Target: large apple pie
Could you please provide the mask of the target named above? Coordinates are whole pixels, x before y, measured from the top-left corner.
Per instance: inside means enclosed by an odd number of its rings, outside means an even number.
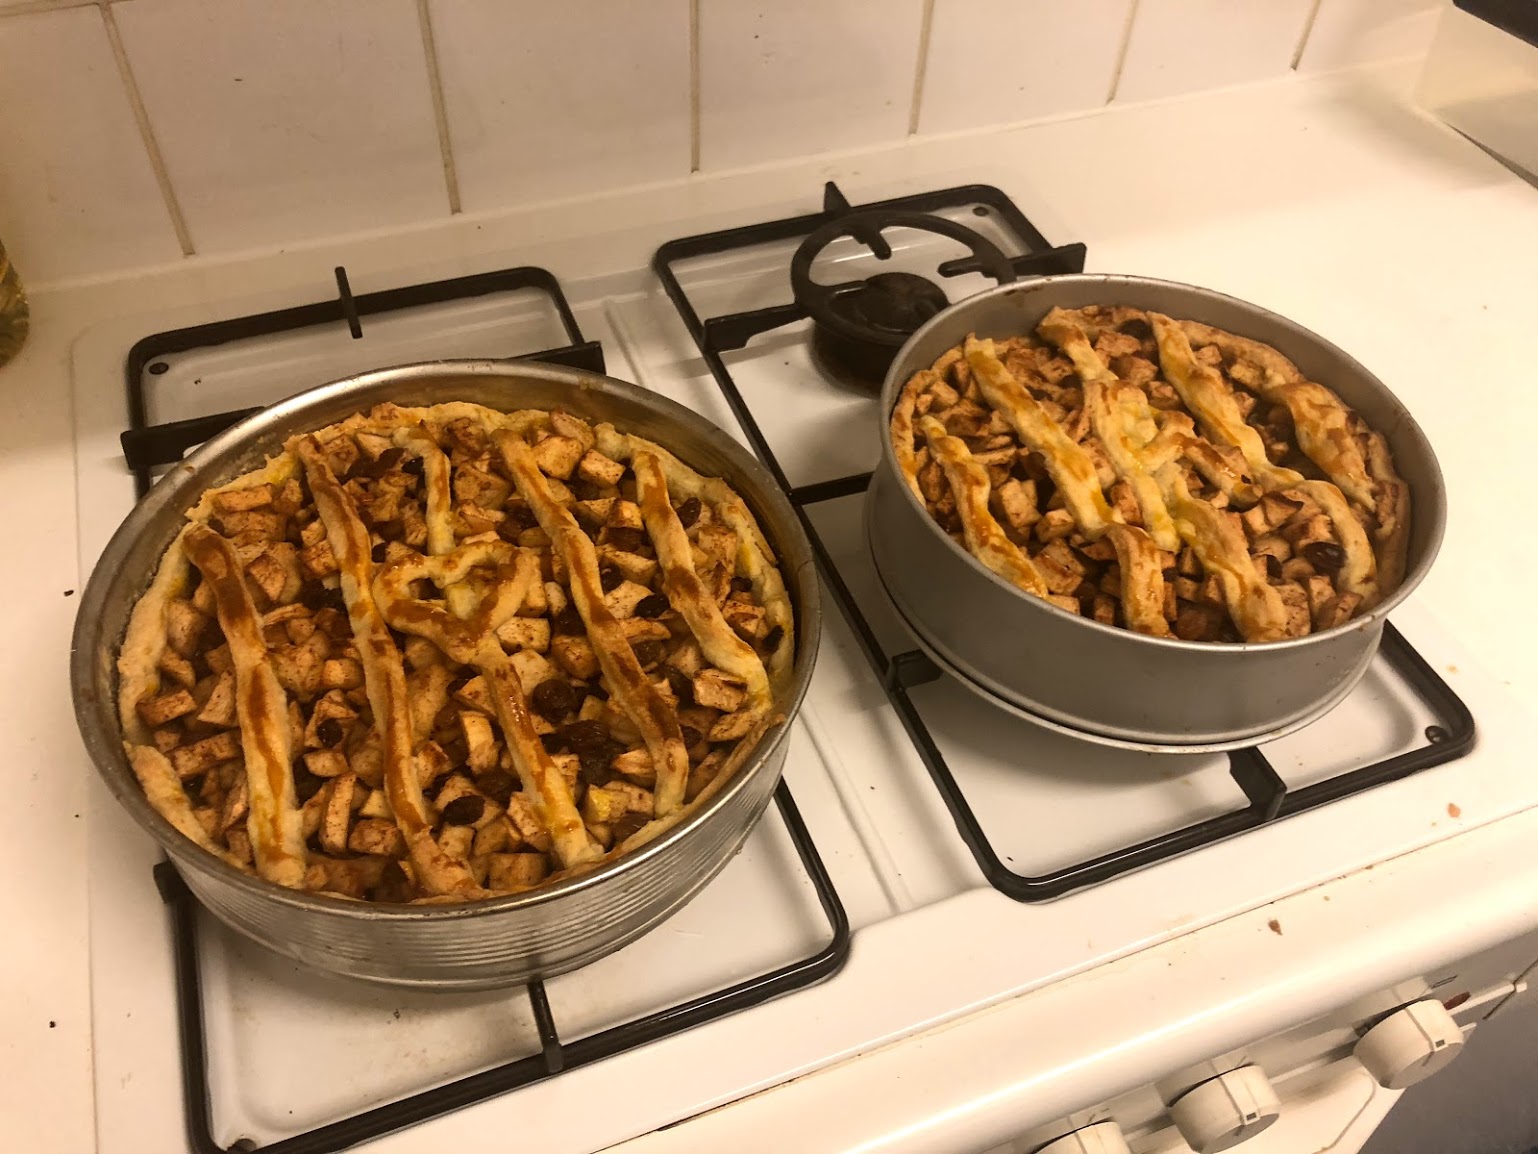
[[[771,548],[742,499],[721,479],[702,476],[655,443],[557,411],[500,412],[453,402],[419,410],[386,405],[292,440],[266,466],[202,495],[132,615],[119,660],[119,707],[128,756],[148,799],[181,833],[230,864],[286,886],[384,902],[459,901],[519,891],[580,871],[652,840],[722,786],[780,716],[776,707],[791,673],[794,642],[790,603]]]
[[[1395,470],[1386,440],[1328,388],[1307,378],[1274,347],[1201,324],[1127,306],[1053,309],[1031,335],[1003,340],[969,338],[907,381],[890,418],[890,432],[899,465],[914,493],[944,531],[1001,578],[1065,610],[1153,636],[1202,641],[1272,642],[1338,626],[1373,607],[1397,587],[1404,577],[1409,531],[1409,488]]]

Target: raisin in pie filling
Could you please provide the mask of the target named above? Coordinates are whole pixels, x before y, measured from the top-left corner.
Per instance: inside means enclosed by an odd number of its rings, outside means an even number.
[[[776,703],[791,677],[794,643],[789,600],[772,551],[745,504],[725,481],[700,475],[655,443],[560,412],[501,413],[457,402],[418,410],[387,405],[294,440],[264,468],[204,494],[133,613],[119,658],[119,708],[129,760],[151,804],[184,835],[231,864],[287,886],[381,901],[459,901],[524,890],[635,848],[671,827],[729,779],[779,717]]]
[[[1306,379],[1293,363],[1268,345],[1201,324],[1131,307],[1054,308],[1029,336],[994,341],[969,337],[905,383],[890,418],[896,463],[915,496],[945,532],[1000,578],[1063,609],[1152,636],[1208,641],[1275,641],[1332,628],[1372,608],[1395,590],[1404,578],[1409,532],[1409,489],[1396,472],[1386,440],[1326,386]]]

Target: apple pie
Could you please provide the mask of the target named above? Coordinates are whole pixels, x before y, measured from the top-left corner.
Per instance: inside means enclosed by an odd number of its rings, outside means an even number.
[[[943,530],[1000,578],[1067,611],[1152,636],[1198,641],[1266,642],[1299,637],[1340,625],[1378,604],[1404,580],[1410,524],[1409,487],[1397,474],[1386,440],[1326,386],[1309,380],[1274,347],[1199,323],[1129,307],[1054,308],[1030,335],[1001,341],[969,337],[905,383],[889,422],[897,462],[911,490]]]
[[[381,902],[454,902],[522,891],[595,866],[654,839],[723,786],[780,717],[795,645],[790,601],[772,550],[744,501],[723,480],[699,474],[656,443],[558,411],[502,412],[451,402],[427,408],[380,407],[292,440],[262,468],[203,494],[133,612],[119,658],[119,710],[128,758],[149,801],[182,834],[232,865],[284,886]]]

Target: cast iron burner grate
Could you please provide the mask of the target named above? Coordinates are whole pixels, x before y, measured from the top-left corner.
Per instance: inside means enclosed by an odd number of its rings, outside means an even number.
[[[658,250],[652,264],[756,453],[786,493],[810,539],[821,572],[982,872],[993,887],[1017,901],[1041,902],[1112,878],[1464,756],[1475,743],[1475,723],[1467,707],[1391,624],[1385,626],[1381,652],[1438,721],[1425,729],[1425,745],[1292,791],[1257,747],[1231,751],[1228,771],[1249,802],[1246,807],[1037,876],[1025,876],[1007,867],[992,844],[909,693],[943,674],[921,649],[888,656],[856,602],[807,511],[812,505],[865,493],[871,476],[868,472],[802,486],[791,486],[721,355],[742,348],[752,336],[807,316],[799,304],[700,319],[673,268],[677,262],[836,229],[861,239],[879,258],[887,248],[866,224],[866,213],[899,215],[983,205],[1008,224],[1029,251],[1010,260],[1016,274],[1023,276],[1082,271],[1086,252],[1082,244],[1052,248],[1001,190],[986,186],[967,186],[886,201],[853,209],[831,181],[824,189],[824,212],[670,241]],[[941,267],[941,276],[983,270],[975,258]]]
[[[886,371],[908,337],[949,304],[945,291],[924,276],[908,272],[881,272],[866,279],[824,286],[811,277],[813,262],[829,245],[846,236],[863,243],[880,260],[889,260],[893,254],[881,231],[888,228],[906,228],[935,233],[967,246],[971,256],[943,263],[935,272],[946,277],[977,270],[1002,284],[1014,281],[1018,268],[1000,249],[974,230],[931,213],[878,208],[851,212],[834,200],[831,209],[844,211],[806,237],[791,259],[790,276],[794,301],[814,320],[813,347],[834,374],[866,392],[878,393]]]
[[[155,882],[172,918],[185,1117],[191,1149],[205,1154],[330,1154],[699,1026],[825,980],[841,970],[852,941],[847,914],[785,781],[780,782],[773,797],[802,869],[812,884],[831,933],[827,945],[802,959],[579,1039],[561,1040],[541,981],[525,987],[543,1051],[261,1147],[244,1138],[226,1150],[215,1141],[197,940],[199,905],[169,860],[155,866]],[[125,363],[131,426],[119,438],[141,497],[149,489],[155,468],[178,461],[188,450],[259,410],[254,408],[153,425],[147,423],[145,381],[156,376],[157,358],[238,340],[345,322],[354,339],[363,339],[362,317],[518,289],[538,289],[549,296],[571,344],[516,357],[604,373],[605,361],[600,342],[585,340],[557,279],[543,268],[522,267],[353,296],[344,267],[335,269],[338,299],[156,334],[136,342]]]
[[[809,957],[571,1042],[561,1040],[542,982],[536,980],[525,987],[541,1042],[540,1052],[261,1147],[244,1138],[225,1149],[214,1139],[197,940],[200,905],[169,860],[155,866],[155,880],[172,917],[186,1124],[192,1150],[202,1154],[330,1154],[679,1033],[817,983],[837,973],[847,959],[851,938],[847,916],[784,781],[776,787],[775,802],[805,871],[812,881],[832,935],[827,945]]]
[[[258,406],[158,424],[149,424],[146,388],[168,367],[161,358],[235,341],[345,323],[354,340],[366,339],[362,319],[372,316],[504,292],[533,289],[548,297],[570,341],[567,345],[515,357],[604,373],[603,349],[598,341],[585,340],[556,277],[544,268],[522,266],[354,296],[344,266],[334,270],[338,293],[335,299],[164,332],[140,339],[130,350],[125,367],[128,394],[129,426],[119,437],[129,469],[134,473],[140,497],[149,489],[155,468],[178,462],[188,450],[261,410]]]

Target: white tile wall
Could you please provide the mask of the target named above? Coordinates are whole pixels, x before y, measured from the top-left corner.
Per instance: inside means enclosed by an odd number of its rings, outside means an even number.
[[[701,168],[707,171],[896,141],[907,135],[925,0],[699,0]]]
[[[1424,52],[1443,0],[645,0],[0,0],[0,234],[33,285],[176,259],[182,249],[171,220],[177,203],[195,253],[281,245],[311,237],[432,220],[459,206],[473,212],[687,176],[693,154],[706,172],[900,141],[910,132],[942,133],[1097,109],[1112,94],[1122,103],[1286,74],[1297,56],[1300,70],[1320,70]],[[145,113],[138,118],[103,13],[113,13]],[[436,49],[430,60],[422,29],[429,15]]]
[[[685,176],[690,172],[690,0],[653,0],[641,5],[592,0],[431,0],[432,22],[463,209],[473,211],[511,203]]]
[[[1288,72],[1300,43],[1315,0],[1139,0],[1116,98],[1125,102],[1168,96],[1251,81]]]
[[[918,129],[922,133],[945,132],[1034,119],[1100,107],[1106,103],[1132,8],[1132,0],[935,0]]]
[[[419,220],[446,213],[448,201],[416,8],[412,0],[134,0],[114,6],[130,61],[194,244],[199,251],[241,249]]]
[[[1299,70],[1308,71],[1342,68],[1375,60],[1424,56],[1432,42],[1440,13],[1447,5],[1447,0],[1323,0],[1299,63]]]
[[[34,285],[55,279],[174,260],[182,254],[127,100],[98,8],[90,7],[10,16],[0,20],[0,234],[25,282]]]

